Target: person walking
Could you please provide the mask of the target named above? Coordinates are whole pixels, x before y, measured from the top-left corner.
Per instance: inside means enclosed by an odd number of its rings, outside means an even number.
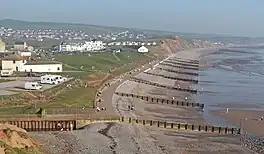
[[[71,122],[70,127],[71,132],[73,129],[73,124]]]
[[[226,108],[226,115],[229,111],[229,108]]]

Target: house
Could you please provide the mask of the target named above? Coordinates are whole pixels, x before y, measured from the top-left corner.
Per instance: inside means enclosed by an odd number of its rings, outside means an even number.
[[[29,51],[19,51],[19,54],[23,57],[31,57],[32,53]]]
[[[53,72],[62,72],[62,64],[58,62],[54,61],[34,61],[30,62],[27,62],[27,63],[23,65],[23,70],[20,71],[23,72],[21,71],[25,72],[46,72],[44,73]]]
[[[138,52],[142,53],[146,53],[149,52],[148,48],[144,47],[146,46],[140,46],[142,47],[138,48]]]
[[[35,50],[33,49],[35,48],[31,46],[27,46],[26,49],[26,50],[31,51]]]
[[[15,42],[14,44],[14,48],[12,49],[17,50],[24,50],[28,47],[27,46],[26,42]]]
[[[5,52],[5,43],[4,42],[0,40],[0,52]]]
[[[4,70],[13,69],[15,71],[20,71],[23,67],[23,66],[26,62],[26,61],[25,57],[23,57],[20,55],[11,55],[7,57],[2,60],[2,69]]]

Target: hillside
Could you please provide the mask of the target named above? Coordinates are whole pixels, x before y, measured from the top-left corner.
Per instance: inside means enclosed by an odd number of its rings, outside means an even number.
[[[31,139],[30,138],[25,130],[22,129],[12,125],[4,124],[0,124],[0,153],[3,154],[39,154],[43,153],[39,151],[37,147],[37,144]]]
[[[0,20],[0,27],[2,26],[4,27],[18,29],[65,29],[80,30],[84,31],[90,35],[91,34],[96,34],[111,33],[127,31],[127,30],[131,32],[138,33],[143,33],[150,36],[154,38],[159,38],[162,36],[170,36],[177,35],[187,39],[192,38],[204,40],[209,40],[211,39],[220,37],[220,35],[207,34],[191,33],[171,32],[172,31],[156,30],[143,29],[135,28],[129,28],[110,26],[105,26],[88,24],[70,23],[47,22],[31,22],[18,20],[8,19],[3,19],[5,20]]]
[[[72,23],[68,23],[48,22],[32,22],[17,20],[7,19],[3,19],[5,20],[0,20],[0,27],[2,26],[4,27],[18,29],[62,29],[81,30],[86,32],[89,34],[96,34],[111,33],[127,31],[127,30],[135,32],[142,32],[154,35],[155,36],[160,36],[164,35],[173,34],[173,32],[162,31],[154,30],[148,30],[133,28],[116,27],[112,26],[106,26],[96,25],[86,24]]]
[[[183,39],[182,37],[176,36],[174,37],[166,38],[161,41],[160,45],[152,49],[155,53],[160,54],[166,55],[167,54],[173,53],[178,51],[191,49],[198,48],[203,48],[216,47],[216,46],[213,42],[202,40],[193,39],[191,40]]]

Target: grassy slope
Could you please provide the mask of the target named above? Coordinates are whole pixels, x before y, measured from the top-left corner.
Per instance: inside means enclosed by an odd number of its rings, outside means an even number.
[[[95,53],[90,56],[86,55],[59,55],[55,56],[57,60],[67,64],[73,67],[78,67],[77,71],[84,71],[82,72],[65,72],[65,74],[79,78],[84,82],[87,76],[91,74],[96,74],[100,71],[106,73],[111,69],[117,68],[111,75],[119,75],[120,73],[128,71],[128,70],[140,65],[145,61],[151,60],[153,57],[149,56],[152,54],[144,54],[128,52],[121,53],[117,53],[114,55],[111,53]],[[95,88],[74,87],[76,88],[64,88],[64,90],[54,98],[52,99],[51,103],[45,103],[37,104],[37,108],[41,108],[40,107],[48,109],[53,108],[78,107],[85,107],[87,108],[92,107],[92,103],[96,89]],[[20,113],[35,113],[35,106],[34,104],[21,107],[10,107],[16,102],[17,104],[21,103],[26,104],[28,100],[26,98],[19,100],[13,95],[14,99],[10,100],[11,96],[8,96],[8,108],[0,108],[0,112],[3,114],[7,113],[11,113],[15,114]],[[47,96],[51,95],[63,87],[63,85],[50,89],[45,92]],[[75,71],[77,70],[68,67],[67,70],[71,70]],[[91,71],[92,66],[97,70]],[[21,95],[17,94],[17,96],[21,98]],[[79,66],[83,66],[82,70]]]
[[[92,71],[93,66],[95,71],[96,70],[106,72],[111,69],[122,66],[125,64],[135,61],[142,60],[146,57],[141,55],[143,54],[137,53],[128,52],[124,52],[122,53],[118,53],[114,54],[110,53],[95,53],[90,55],[92,56],[84,55],[69,55],[61,54],[56,56],[55,58],[56,60],[73,67],[78,68],[77,70],[87,71]],[[64,70],[76,70],[71,68],[64,65]],[[83,66],[83,68],[82,69],[79,67]]]

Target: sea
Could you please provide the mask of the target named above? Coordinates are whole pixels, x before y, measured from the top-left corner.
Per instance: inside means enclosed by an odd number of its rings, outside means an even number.
[[[223,119],[219,117],[213,116],[207,111],[221,108],[209,106],[215,104],[259,104],[264,106],[264,46],[251,46],[249,47],[232,47],[220,49],[204,57],[204,59],[211,67],[201,69],[199,73],[199,83],[197,89],[201,90],[202,92],[198,94],[196,99],[200,102],[205,104],[205,111],[203,114],[205,120],[212,124],[219,125],[232,125]],[[250,108],[250,110],[261,110],[258,108]]]

